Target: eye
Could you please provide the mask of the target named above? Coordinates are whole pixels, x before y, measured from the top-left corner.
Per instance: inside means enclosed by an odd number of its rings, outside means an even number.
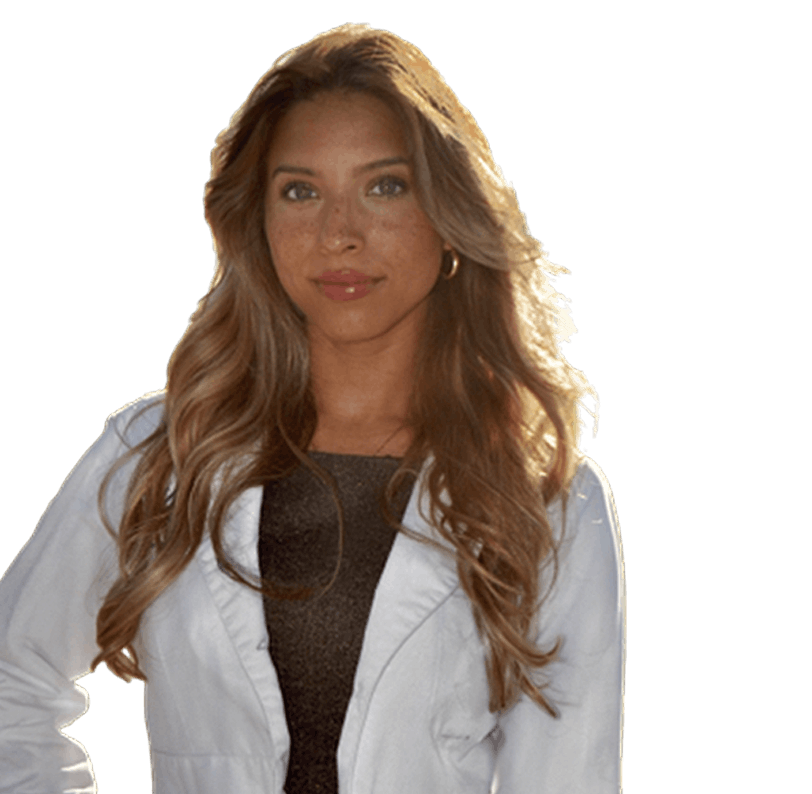
[[[391,176],[385,176],[377,181],[370,190],[370,194],[378,196],[395,196],[403,194],[407,191],[407,184],[403,179]]]
[[[282,189],[282,196],[291,201],[297,202],[302,201],[316,197],[316,192],[311,186],[303,182],[289,182]]]

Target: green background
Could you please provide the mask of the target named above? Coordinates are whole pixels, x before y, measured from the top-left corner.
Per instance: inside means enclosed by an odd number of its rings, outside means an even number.
[[[101,431],[106,415],[147,391],[163,387],[166,362],[211,275],[213,257],[200,203],[214,138],[277,55],[321,31],[350,20],[392,30],[422,48],[478,120],[508,180],[514,183],[531,229],[558,262],[573,271],[556,284],[570,298],[578,333],[564,352],[593,382],[602,398],[598,438],[584,434],[583,446],[604,469],[614,490],[623,535],[628,587],[628,648],[624,781],[626,793],[785,790],[799,778],[807,662],[800,610],[810,521],[794,502],[804,490],[805,404],[805,299],[810,256],[800,228],[809,226],[808,102],[807,21],[791,3],[621,2],[455,4],[414,0],[387,11],[381,3],[141,2],[130,6],[82,1],[8,6],[3,13],[3,360],[3,525],[0,570],[10,563],[72,466]],[[149,792],[150,778],[139,683],[124,685],[103,669],[82,681],[92,700],[90,711],[69,729],[90,751],[101,792]]]

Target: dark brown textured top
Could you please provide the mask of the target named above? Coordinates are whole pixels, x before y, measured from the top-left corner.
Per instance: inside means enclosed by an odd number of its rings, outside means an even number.
[[[394,458],[311,452],[312,459],[332,474],[337,484],[345,518],[345,541],[339,573],[334,585],[321,597],[308,600],[265,599],[265,614],[269,637],[269,651],[278,675],[291,741],[291,746],[285,794],[338,794],[336,753],[374,594],[397,532],[385,523],[379,509],[379,496],[401,461]],[[264,578],[281,585],[325,586],[330,580],[338,558],[338,515],[330,490],[302,465],[288,477],[265,484],[259,535],[260,572]],[[412,477],[398,490],[394,514],[401,519],[415,481]]]

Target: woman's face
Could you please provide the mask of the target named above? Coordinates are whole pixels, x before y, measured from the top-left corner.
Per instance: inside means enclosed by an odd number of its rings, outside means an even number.
[[[427,297],[438,278],[444,244],[418,203],[406,142],[395,114],[380,99],[361,93],[323,93],[294,105],[278,126],[268,155],[269,180],[265,201],[265,231],[278,277],[288,295],[306,316],[311,342],[342,344],[376,341],[416,340],[425,316]]]

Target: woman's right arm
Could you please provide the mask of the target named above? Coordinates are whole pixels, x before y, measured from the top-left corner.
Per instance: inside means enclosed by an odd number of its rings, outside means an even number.
[[[117,573],[116,544],[101,522],[97,500],[100,483],[116,459],[130,447],[123,440],[125,427],[134,410],[133,406],[110,418],[102,435],[78,463],[43,516],[35,532],[0,581],[0,794],[41,794],[45,792],[91,793],[96,790],[88,758],[82,747],[58,730],[83,714],[87,707],[86,694],[74,681],[89,671],[89,665],[99,650],[96,641],[96,615]],[[105,504],[110,520],[115,528],[132,463],[127,463],[111,482]]]

